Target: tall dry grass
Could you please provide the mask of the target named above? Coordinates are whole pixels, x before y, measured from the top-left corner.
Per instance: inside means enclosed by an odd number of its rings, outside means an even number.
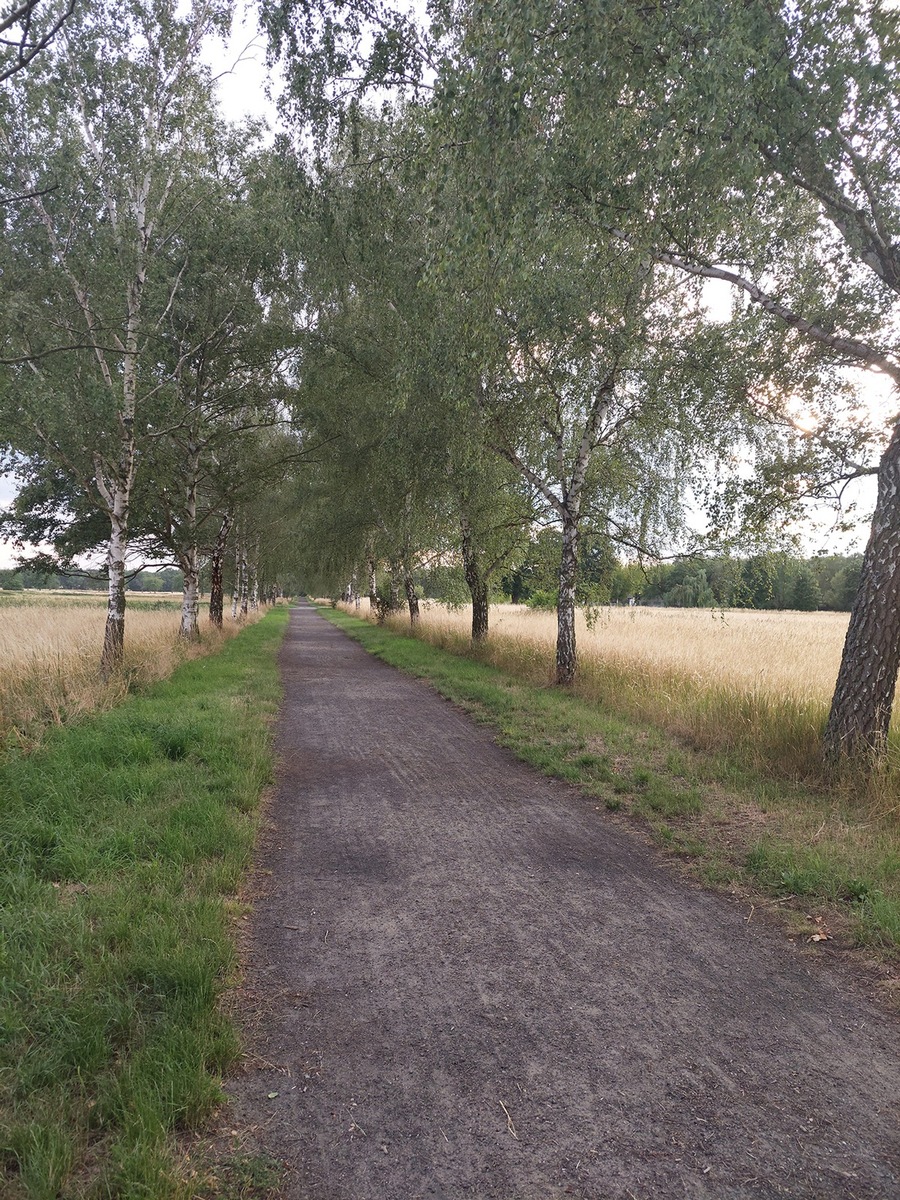
[[[204,629],[201,643],[188,646],[177,637],[180,617],[178,604],[130,605],[126,614],[126,644],[123,668],[105,683],[97,673],[105,623],[104,597],[71,597],[42,595],[32,599],[17,597],[0,605],[0,747],[12,744],[32,746],[48,726],[66,723],[87,712],[113,707],[131,691],[167,677],[181,661],[215,649],[234,632],[227,621],[224,632]]]
[[[789,774],[808,777],[822,772],[820,741],[839,664],[848,614],[635,608],[603,608],[591,623],[579,612],[577,626],[579,672],[574,691],[585,698],[635,718],[656,723],[704,750],[738,750],[756,766],[773,766]],[[497,605],[491,609],[491,632],[486,644],[473,651],[469,641],[469,610],[452,611],[431,602],[424,607],[418,636],[452,652],[470,654],[537,686],[551,683],[556,632],[555,613],[536,612],[523,606]],[[885,793],[896,804],[896,787],[900,774],[900,714],[895,714]],[[409,621],[399,616],[390,619],[394,629],[409,631]],[[359,615],[369,615],[364,603]]]

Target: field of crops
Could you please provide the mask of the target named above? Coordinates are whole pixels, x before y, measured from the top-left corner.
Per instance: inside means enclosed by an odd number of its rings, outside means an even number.
[[[650,720],[710,750],[740,747],[759,762],[776,763],[787,772],[816,770],[821,763],[820,736],[836,678],[848,619],[848,614],[634,607],[601,608],[593,618],[578,615],[579,695],[643,720]],[[556,628],[554,612],[533,611],[523,606],[497,605],[491,609],[491,631],[487,644],[478,650],[477,657],[534,684],[551,682]],[[470,612],[430,603],[423,605],[420,636],[449,650],[469,652]],[[893,756],[900,755],[900,719],[895,715]],[[390,621],[399,631],[408,626],[408,619],[399,614]],[[368,615],[365,601],[359,615]]]
[[[84,712],[115,704],[130,689],[169,675],[186,651],[178,642],[180,596],[155,594],[150,598],[129,598],[126,617],[126,651],[123,672],[106,684],[99,679],[98,666],[105,622],[106,598],[101,593],[9,592],[0,594],[0,744],[18,741],[30,742],[45,726],[62,723]]]
[[[666,674],[675,670],[701,685],[725,686],[827,702],[833,689],[849,614],[669,608],[634,607],[603,607],[589,627],[582,612],[578,614],[578,648],[582,663],[598,660],[629,664],[642,672]],[[491,611],[492,629],[497,638],[527,646],[539,647],[544,655],[551,654],[556,635],[555,613],[534,611],[523,606],[497,605]],[[468,610],[452,612],[439,605],[427,605],[422,618],[427,625],[467,635],[470,621]]]

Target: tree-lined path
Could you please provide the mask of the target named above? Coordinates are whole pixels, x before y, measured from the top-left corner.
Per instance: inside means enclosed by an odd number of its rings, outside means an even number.
[[[292,1167],[285,1195],[294,1200],[411,1200],[421,1197],[527,1200],[686,1197],[886,1197],[900,1194],[899,1029],[896,1022],[833,978],[773,930],[745,921],[746,909],[691,886],[571,789],[534,774],[428,687],[377,661],[309,608],[296,608],[282,654],[286,696],[279,734],[281,763],[268,846],[259,858],[263,891],[252,918],[246,988],[255,1028],[246,1071],[229,1083],[237,1125],[258,1127],[267,1149]]]

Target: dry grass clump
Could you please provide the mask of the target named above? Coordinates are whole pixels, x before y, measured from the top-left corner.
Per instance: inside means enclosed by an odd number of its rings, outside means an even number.
[[[34,744],[47,726],[66,723],[84,713],[114,706],[129,692],[166,677],[185,659],[213,651],[235,631],[227,626],[223,632],[205,628],[200,644],[188,646],[178,638],[180,614],[178,605],[170,604],[150,607],[129,606],[126,615],[125,663],[115,677],[104,683],[97,673],[106,615],[105,600],[101,597],[66,602],[61,596],[51,601],[44,597],[0,605],[0,746],[18,743],[27,746]]]
[[[652,721],[706,750],[738,750],[757,766],[773,766],[790,774],[808,776],[821,772],[820,740],[837,672],[848,619],[847,614],[732,610],[724,611],[635,607],[603,608],[590,623],[580,611],[577,623],[579,669],[575,693],[640,720]],[[533,611],[524,606],[498,605],[491,609],[491,633],[485,645],[474,651],[479,659],[533,684],[552,682],[556,626],[555,613]],[[419,636],[451,652],[471,654],[469,612],[431,603],[423,607]],[[898,713],[888,775],[895,781],[900,768],[900,717]],[[394,629],[409,631],[409,621],[400,616],[390,619]],[[358,615],[368,615],[365,604]]]

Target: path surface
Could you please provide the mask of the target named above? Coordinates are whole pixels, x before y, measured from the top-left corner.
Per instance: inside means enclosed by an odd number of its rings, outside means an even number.
[[[307,606],[295,611],[282,657],[287,695],[280,728],[281,773],[272,813],[274,829],[261,867],[271,872],[253,918],[248,976],[255,1030],[249,1068],[229,1084],[237,1124],[257,1125],[267,1149],[291,1164],[288,1200],[407,1200],[479,1197],[500,1200],[667,1200],[674,1197],[900,1198],[898,1107],[900,1031],[896,1022],[839,983],[774,931],[744,923],[746,910],[688,884],[571,790],[532,773],[428,687],[376,661]]]

